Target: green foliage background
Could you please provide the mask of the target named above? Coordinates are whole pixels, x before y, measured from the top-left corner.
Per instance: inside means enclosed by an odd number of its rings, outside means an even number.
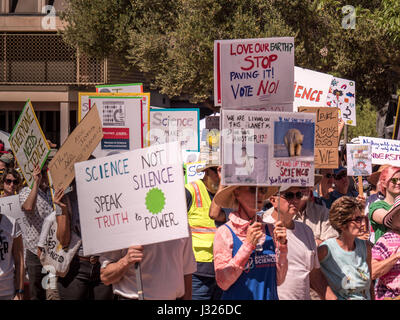
[[[392,91],[391,87],[400,81],[400,2],[396,0],[356,0],[351,3],[356,9],[356,29],[346,29],[341,26],[345,15],[341,10],[349,1],[327,0],[206,0],[69,0],[69,8],[61,15],[68,25],[63,33],[66,41],[88,55],[99,57],[115,57],[128,70],[132,68],[145,72],[152,89],[156,89],[170,97],[181,96],[187,97],[191,102],[213,106],[213,42],[218,39],[255,38],[286,36],[295,36],[295,65],[356,81],[357,127],[349,127],[349,138],[357,135],[376,136],[376,110],[384,105]]]

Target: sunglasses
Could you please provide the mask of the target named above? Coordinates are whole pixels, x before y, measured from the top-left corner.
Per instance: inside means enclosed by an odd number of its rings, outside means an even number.
[[[363,222],[367,223],[367,219],[369,219],[365,216],[358,216],[353,219],[349,220],[349,222],[353,221],[357,223],[357,224],[361,224]]]
[[[8,186],[9,185],[13,183],[14,185],[18,184],[18,180],[14,179],[6,179],[5,182]]]
[[[303,195],[304,194],[300,191],[299,191],[295,193],[293,192],[287,192],[283,194],[283,197],[287,200],[289,201],[294,199],[295,197],[298,200],[302,199]]]
[[[258,192],[262,194],[267,194],[268,190],[268,188],[266,187],[258,187]],[[249,186],[249,191],[254,194],[256,193],[257,187],[251,186],[250,188]]]
[[[325,178],[329,179],[334,177],[334,174],[328,173],[326,175],[325,173]]]
[[[338,175],[333,174],[335,175],[333,175],[335,180],[340,180],[347,176],[347,174],[346,173],[342,173]]]
[[[400,178],[391,178],[390,180],[394,185],[398,184],[398,183],[400,180]]]

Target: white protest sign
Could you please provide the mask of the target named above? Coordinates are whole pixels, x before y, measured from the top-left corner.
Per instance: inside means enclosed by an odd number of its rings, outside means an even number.
[[[332,80],[333,76],[331,75],[318,72],[298,67],[295,67],[294,72],[294,81],[295,79],[294,88],[294,111],[297,111],[298,106],[311,107],[321,107],[326,105],[326,101]]]
[[[175,141],[179,141],[181,144],[182,150],[200,152],[200,137],[199,130],[200,112],[198,108],[178,108],[176,109],[150,109],[150,124],[149,139],[150,145],[162,144]]]
[[[18,195],[15,195],[11,196],[0,198],[0,214],[1,214],[14,218],[18,223],[22,230],[23,234],[27,234],[27,231],[30,226],[29,222],[28,222],[24,212],[22,211],[20,202],[19,201],[19,197]]]
[[[189,236],[183,171],[180,146],[178,142],[155,146],[74,164],[77,187],[83,248],[86,255],[127,248],[132,245],[144,245],[182,238]]]
[[[292,186],[312,186],[314,182],[314,156],[315,114],[309,113],[280,113],[260,111],[228,110],[224,109],[222,113],[222,139],[221,143],[222,153],[222,185],[229,185]]]
[[[214,41],[214,104],[226,108],[237,109],[247,107],[261,106],[293,103],[294,65],[294,38],[290,37],[278,38],[243,39],[227,40],[218,40]]]
[[[30,101],[29,99],[24,107],[16,124],[9,138],[9,142],[28,186],[32,188],[34,180],[33,179],[33,171],[36,164],[37,164],[42,168],[50,152],[50,148],[40,126]]]
[[[388,164],[394,166],[400,166],[400,140],[385,139],[370,137],[360,136],[359,139],[360,144],[371,145],[371,156],[372,164],[377,164],[381,165],[384,164]]]
[[[96,92],[103,93],[142,93],[143,91],[143,84],[141,83],[134,83],[132,84],[122,84],[102,85],[97,85],[96,88]]]
[[[330,107],[338,107],[340,110],[339,118],[343,120],[345,124],[349,125],[356,126],[356,109],[355,86],[355,81],[343,79],[335,77],[332,80],[328,95],[326,104]]]
[[[142,98],[139,96],[119,96],[115,95],[107,96],[89,96],[90,106],[97,106],[103,129],[103,138],[92,154],[97,158],[106,156],[110,154],[118,153],[136,149],[143,147],[143,129],[142,117],[143,113]]]
[[[353,144],[346,144],[347,160],[347,176],[368,176],[372,173],[371,154],[371,145]]]
[[[185,183],[187,184],[203,178],[205,174],[205,172],[204,171],[200,172],[197,172],[197,169],[203,168],[206,166],[206,162],[204,161],[198,161],[200,162],[187,163],[184,165],[186,170],[185,173]]]

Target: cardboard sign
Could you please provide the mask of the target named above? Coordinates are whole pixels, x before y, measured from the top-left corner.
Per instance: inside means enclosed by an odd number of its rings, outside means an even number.
[[[119,96],[115,95],[107,96],[97,96],[89,96],[90,108],[96,104],[103,128],[103,138],[92,154],[97,158],[106,156],[111,154],[129,151],[143,147],[143,122],[142,124],[143,113],[142,96]]]
[[[148,133],[149,127],[150,98],[150,93],[110,93],[112,94],[102,93],[79,92],[78,117],[78,122],[81,121],[90,109],[90,101],[89,97],[94,96],[98,97],[109,96],[133,96],[137,97],[138,96],[142,98],[143,111],[142,118],[142,128],[143,142],[143,146],[148,146],[146,137]]]
[[[100,117],[96,106],[89,111],[85,117],[68,137],[64,143],[50,162],[48,166],[51,176],[53,184],[55,189],[63,188],[65,190],[72,181],[74,177],[74,164],[77,162],[86,161],[103,138],[103,132]]]
[[[75,170],[84,256],[104,252],[127,248],[132,245],[144,245],[182,238],[189,236],[183,171],[180,146],[177,142],[154,146],[75,164]]]
[[[200,161],[198,162],[188,163],[184,164],[185,170],[185,184],[191,183],[192,182],[203,178],[205,174],[205,172],[197,172],[196,170],[200,168],[204,168],[206,166],[206,162],[204,161]]]
[[[320,107],[304,107],[302,106],[297,108],[299,112],[307,112],[316,114],[315,149],[315,168],[332,168],[334,169],[339,167],[338,144],[339,146],[338,127],[338,108]]]
[[[347,160],[347,176],[368,176],[372,173],[371,154],[371,145],[351,144],[346,144]]]
[[[356,109],[355,86],[355,81],[349,80],[333,77],[327,98],[327,106],[332,107],[338,107],[340,110],[339,118],[341,119],[348,125],[356,126]]]
[[[369,137],[361,136],[360,135],[359,140],[360,144],[371,145],[371,156],[372,164],[380,164],[378,165],[387,164],[399,167],[400,165],[400,140],[385,139]]]
[[[96,92],[99,93],[143,93],[143,84],[141,83],[136,83],[132,84],[123,84],[103,85],[97,85],[96,88]]]
[[[9,140],[12,150],[21,169],[28,186],[32,189],[34,180],[33,177],[33,171],[36,164],[37,164],[42,168],[50,152],[50,148],[40,126],[31,103],[29,99],[23,109],[19,118],[10,135]]]
[[[181,108],[179,109],[150,109],[150,124],[149,139],[150,145],[162,144],[175,141],[179,141],[181,144],[182,150],[200,152],[200,137],[199,130],[200,112],[198,108]]]
[[[333,76],[331,75],[318,72],[298,67],[295,67],[294,76],[295,81],[294,88],[294,111],[297,111],[298,106],[307,106],[316,107],[325,106],[327,97],[329,91]]]
[[[315,114],[303,113],[281,113],[258,111],[232,110],[222,110],[222,125],[223,131],[221,135],[222,161],[222,185],[228,185],[293,186],[312,186],[314,182],[314,154]]]
[[[240,109],[245,107],[264,106],[268,105],[292,103],[293,99],[294,67],[294,38],[290,37],[280,38],[244,39],[228,40],[220,40],[214,41],[214,83],[215,105],[223,107],[221,108]]]

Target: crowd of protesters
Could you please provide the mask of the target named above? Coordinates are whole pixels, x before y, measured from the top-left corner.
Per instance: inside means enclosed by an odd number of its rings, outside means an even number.
[[[11,150],[5,151],[0,140],[0,197],[18,196],[24,216],[24,228],[13,218],[0,213],[0,300],[43,300],[50,299],[43,282],[44,276],[40,259],[50,223],[57,223],[57,238],[62,248],[68,248],[74,236],[80,241],[66,274],[57,276],[57,300],[82,300],[177,299],[210,300],[348,300],[400,299],[400,168],[389,165],[375,166],[374,171],[367,179],[368,186],[361,195],[356,190],[357,183],[347,174],[345,162],[336,169],[321,169],[315,173],[315,187],[294,187],[221,186],[221,165],[212,163],[203,168],[204,178],[185,186],[187,199],[189,238],[148,245],[137,245],[121,250],[104,253],[98,256],[84,256],[75,180],[68,192],[61,189],[51,195],[46,172],[47,164],[42,167],[36,166],[33,173],[34,181],[31,189],[24,181]],[[138,263],[141,267],[141,284],[137,279]]]

